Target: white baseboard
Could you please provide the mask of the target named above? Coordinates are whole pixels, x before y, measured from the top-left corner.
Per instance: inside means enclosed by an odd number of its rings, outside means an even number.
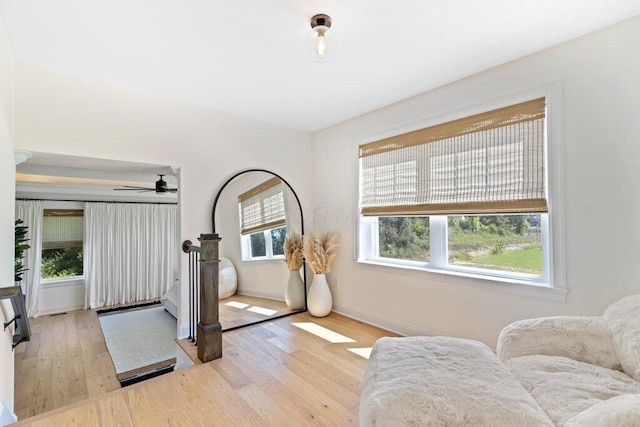
[[[177,338],[180,339],[188,338],[189,334],[189,324],[182,324],[179,329]]]
[[[435,336],[443,334],[434,331],[417,327],[413,325],[409,324],[374,313],[343,304],[338,303],[334,303],[332,311],[354,319],[370,325],[384,329],[402,336]]]
[[[263,298],[280,301],[284,301],[284,293],[278,294],[263,291],[259,289],[243,288],[238,290],[237,294],[242,295],[257,297]],[[227,299],[231,299],[234,297],[232,296]],[[223,301],[225,300],[220,300]]]
[[[85,308],[83,303],[72,305],[62,305],[46,307],[44,310],[39,310],[34,317],[62,313],[70,311],[79,310]]]
[[[2,426],[9,425],[18,421],[17,416],[6,406],[4,404],[2,400],[0,400],[0,426]]]

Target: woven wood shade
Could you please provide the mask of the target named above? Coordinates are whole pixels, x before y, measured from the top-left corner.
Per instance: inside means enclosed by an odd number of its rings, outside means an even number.
[[[422,129],[360,146],[361,168],[361,211],[363,215],[376,216],[479,214],[507,214],[547,212],[545,169],[545,99],[541,98]]]
[[[283,190],[281,180],[277,177],[269,180],[249,190],[238,197],[241,211],[241,234],[249,234],[274,228],[286,225],[286,221]]]
[[[42,245],[43,249],[57,249],[83,246],[83,210],[53,210],[45,209],[43,213],[43,224]]]

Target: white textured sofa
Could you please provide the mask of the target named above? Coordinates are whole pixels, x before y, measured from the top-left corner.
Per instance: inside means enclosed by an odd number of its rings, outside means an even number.
[[[447,337],[382,338],[376,342],[366,369],[360,407],[360,426],[395,426],[405,425],[444,426],[640,426],[640,295],[633,295],[614,303],[600,317],[576,317],[564,316],[525,320],[513,323],[503,330],[498,340],[497,357],[487,346],[477,341]]]

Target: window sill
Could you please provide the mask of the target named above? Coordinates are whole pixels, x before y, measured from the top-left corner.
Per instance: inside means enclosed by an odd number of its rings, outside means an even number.
[[[490,289],[515,295],[556,302],[566,303],[567,289],[546,285],[539,282],[493,276],[487,276],[457,271],[436,269],[415,265],[385,262],[381,260],[356,260],[357,263],[374,269],[381,274],[399,275],[417,279],[424,279],[428,277],[430,282],[446,285],[454,285]]]
[[[264,257],[260,258],[242,259],[242,262],[267,262],[276,261],[281,262],[285,261],[285,257],[283,256],[275,256],[277,257],[268,258]]]
[[[59,287],[72,285],[77,284],[84,284],[84,276],[75,276],[73,277],[58,278],[48,279],[41,279],[40,285],[44,287]]]

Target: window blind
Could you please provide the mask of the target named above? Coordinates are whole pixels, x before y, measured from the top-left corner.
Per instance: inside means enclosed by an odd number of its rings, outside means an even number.
[[[249,234],[286,225],[286,221],[284,199],[282,184],[280,179],[276,177],[269,180],[249,190],[238,197],[241,215],[241,234]]]
[[[366,216],[383,216],[524,213],[547,212],[545,149],[545,97],[529,101],[429,127],[360,146],[361,170],[361,213]]]
[[[76,247],[83,247],[83,210],[55,210],[45,209],[43,215],[43,230],[42,239],[43,249],[56,249]]]

